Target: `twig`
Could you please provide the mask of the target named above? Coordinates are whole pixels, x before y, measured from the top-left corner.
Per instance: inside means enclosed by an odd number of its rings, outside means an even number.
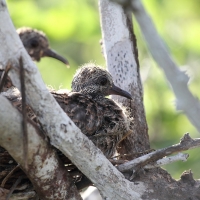
[[[22,177],[20,176],[13,185],[10,190],[6,198],[6,200],[9,200],[10,198],[10,197],[17,186],[21,181],[22,179]]]
[[[185,162],[189,156],[189,154],[179,153],[177,155],[166,157],[159,160],[154,163],[146,165],[147,166],[144,166],[145,169],[149,169],[153,168],[158,167],[169,164],[174,162],[181,161]]]
[[[3,74],[2,75],[0,83],[0,92],[2,92],[2,90],[6,81],[7,76],[9,71],[11,68],[11,64],[9,61],[8,63]]]
[[[26,99],[25,82],[25,74],[24,70],[22,57],[21,56],[19,60],[20,70],[20,74],[21,88],[22,104],[22,114],[23,118],[22,122],[23,138],[23,155],[25,164],[25,168],[29,167],[27,165],[28,144],[28,138],[27,127],[27,123],[26,106]]]
[[[187,161],[187,159],[189,156],[189,154],[185,153],[186,154],[182,153],[178,153],[177,155],[166,157],[159,160],[154,163],[150,164],[144,166],[144,169],[150,169],[158,167],[162,167],[160,166],[165,165],[172,163],[172,162],[183,161],[183,162]],[[129,179],[129,180],[133,180],[135,177],[137,170],[135,169],[133,169],[133,172]]]
[[[35,191],[27,191],[25,192],[19,192],[15,193],[10,196],[10,199],[15,200],[24,200],[31,199],[38,200],[39,199]]]
[[[163,165],[169,164],[173,162],[181,161],[185,162],[189,156],[189,154],[179,153],[177,155],[166,157],[159,160],[154,163],[146,165],[145,167],[144,165],[144,169],[150,169],[158,167],[161,167]],[[133,169],[133,172],[129,179],[129,180],[133,180],[135,177],[137,170],[138,169]]]
[[[189,135],[189,133],[188,133],[184,135],[179,144],[174,145],[166,148],[157,150],[153,152],[140,157],[133,160],[117,166],[117,169],[122,172],[128,171],[133,169],[136,171],[141,168],[148,164],[156,161],[164,157],[172,154],[175,153],[195,148],[200,147],[200,138],[194,139],[192,139]]]
[[[13,168],[7,175],[3,180],[1,184],[1,187],[4,188],[5,184],[9,178],[13,173],[20,165],[19,164]]]

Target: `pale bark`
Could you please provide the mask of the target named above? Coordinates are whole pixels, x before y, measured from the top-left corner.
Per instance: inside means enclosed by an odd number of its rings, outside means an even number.
[[[27,124],[28,132],[28,142],[27,163],[27,167],[25,167],[25,162],[23,154],[23,142],[22,125],[21,127],[22,120],[22,116],[11,104],[6,98],[0,95],[0,135],[0,146],[5,147],[10,154],[20,165],[20,166],[27,175],[32,182],[33,185],[41,199],[50,199],[54,200],[63,199],[81,199],[78,192],[72,182],[71,178],[65,169],[63,165],[59,162],[54,150],[51,147],[45,140],[44,135],[40,135],[41,131],[32,124],[30,123]]]
[[[135,17],[140,27],[142,33],[145,39],[148,46],[149,50],[153,57],[156,62],[157,62],[158,66],[162,68],[169,83],[176,97],[176,102],[177,110],[183,110],[186,115],[190,121],[196,128],[200,133],[200,125],[199,121],[200,117],[200,103],[197,97],[194,97],[188,87],[189,78],[187,74],[179,69],[178,66],[168,51],[165,44],[162,39],[159,35],[150,17],[146,11],[141,1],[142,0],[133,0],[129,1],[125,0],[111,0],[117,2],[124,6],[129,10],[132,10]]]
[[[167,172],[159,168],[148,170],[144,174],[142,170],[138,170],[137,165],[133,170],[138,172],[134,178],[134,183],[128,180],[123,176],[130,177],[130,171],[123,175],[117,170],[93,144],[87,137],[83,135],[66,114],[62,110],[45,86],[36,67],[27,54],[22,45],[15,31],[7,11],[5,1],[0,0],[0,25],[1,29],[0,40],[0,57],[0,64],[4,69],[9,60],[11,62],[12,68],[9,74],[15,86],[20,89],[19,70],[19,57],[22,56],[25,70],[25,80],[27,101],[32,107],[43,127],[52,144],[60,150],[90,179],[99,190],[104,199],[129,199],[133,200],[148,199],[177,199],[181,197],[183,200],[190,199],[194,200],[199,199],[200,193],[199,189],[200,185],[199,181],[193,180],[191,173],[184,173],[179,181],[174,181]],[[132,42],[132,36],[126,28],[130,21],[119,6],[111,4],[106,0],[100,0],[101,13],[107,12],[109,17],[102,17],[102,23],[106,23],[104,28],[110,28],[111,34],[110,39],[114,38],[114,42],[106,41],[109,35],[109,31],[103,36],[104,44],[104,53],[110,69],[113,76],[117,75],[117,81],[118,85],[134,94],[134,99],[132,103],[123,101],[124,105],[130,105],[132,115],[136,121],[135,130],[128,140],[131,145],[127,151],[130,152],[145,150],[149,147],[146,122],[142,102],[142,89],[140,81],[136,47]],[[4,146],[23,167],[22,152],[17,152],[14,146],[19,144],[21,132],[20,124],[21,116],[16,114],[16,110],[11,106],[5,98],[0,97],[0,119],[4,119],[0,125],[1,141]],[[36,141],[30,137],[31,143],[35,142],[36,148],[39,144],[48,146],[45,141],[39,139]],[[35,163],[41,162],[37,160],[38,154],[32,155],[35,150],[29,149],[29,154]],[[15,131],[8,123],[16,120],[17,124]],[[44,176],[48,175],[46,170],[38,171],[39,177],[44,171]],[[13,149],[8,140],[8,133],[13,142]],[[40,183],[40,179],[32,181],[36,184]],[[125,33],[118,34],[118,27],[120,32],[124,29]],[[55,162],[52,166],[57,167],[56,162],[58,163],[55,156]],[[120,21],[115,24],[112,20],[116,19]],[[121,77],[117,74],[118,70],[122,73]],[[34,128],[28,124],[28,130]],[[150,161],[142,160],[146,165]],[[116,70],[111,70],[116,63]],[[36,192],[41,193],[38,187]],[[111,19],[112,24],[107,23]],[[124,78],[128,80],[126,84]],[[137,105],[142,107],[137,109]],[[52,168],[49,172],[53,173]],[[114,56],[114,60],[110,58]],[[114,65],[112,61],[116,61]],[[30,164],[30,159],[27,163]]]
[[[172,145],[172,146],[161,149],[159,149],[148,154],[142,156],[131,161],[125,162],[127,163],[122,164],[117,167],[119,171],[123,171],[121,172],[127,171],[132,169],[137,170],[138,165],[141,169],[141,167],[147,165],[148,163],[152,163],[166,156],[183,151],[190,149],[199,148],[200,146],[200,138],[192,139],[187,132],[181,140],[179,144]]]
[[[0,25],[1,29],[0,40],[0,46],[6,47],[0,49],[0,64],[5,68],[6,64],[10,61],[13,67],[9,74],[12,80],[13,84],[20,88],[19,73],[19,67],[18,62],[20,56],[22,56],[24,65],[26,90],[27,102],[31,105],[47,134],[50,139],[52,145],[53,145],[61,151],[92,181],[99,190],[103,197],[109,199],[135,199],[139,200],[143,191],[146,191],[143,183],[135,185],[124,178],[124,176],[114,167],[86,136],[84,136],[81,132],[59,106],[47,89],[39,73],[37,68],[31,60],[24,49],[20,40],[16,33],[7,11],[6,5],[4,0],[0,0]]]
[[[151,169],[156,167],[160,167],[164,165],[170,164],[174,162],[181,161],[186,162],[189,156],[189,154],[179,153],[173,156],[165,157],[157,161],[153,164],[149,164],[144,167],[146,169]]]
[[[132,94],[133,100],[128,100],[122,97],[116,96],[112,96],[113,99],[117,101],[122,103],[126,107],[130,108],[130,115],[133,119],[132,124],[133,133],[126,139],[122,143],[122,148],[120,149],[120,153],[127,153],[142,152],[150,148],[149,142],[148,131],[144,109],[143,104],[143,97],[142,88],[139,69],[139,64],[137,54],[137,46],[132,26],[132,22],[130,13],[126,14],[120,5],[112,3],[108,0],[99,0],[100,16],[101,20],[101,24],[103,47],[103,53],[106,60],[107,67],[114,79],[114,83]]]

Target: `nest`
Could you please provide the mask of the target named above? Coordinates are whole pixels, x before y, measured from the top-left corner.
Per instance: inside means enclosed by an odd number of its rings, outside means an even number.
[[[12,194],[12,198],[17,199],[38,199],[37,195],[30,180],[20,167],[20,166],[11,156],[6,149],[0,146],[0,200],[8,199],[6,195]],[[63,154],[59,150],[55,149],[59,158],[63,163],[69,173],[74,181],[78,189],[81,190],[86,187],[92,184],[68,158]],[[8,98],[15,108],[17,108],[21,112],[22,105],[21,102],[21,98],[20,93],[15,88],[9,93],[3,93]],[[30,106],[27,105],[26,108],[27,115],[29,120],[36,125],[43,134],[45,134],[39,121]]]
[[[36,199],[38,198],[36,193],[31,182],[27,176],[23,171],[18,164],[10,155],[4,148],[0,147],[0,185],[1,183],[0,190],[0,199],[6,198],[9,193],[13,195],[19,195],[14,199],[21,199],[20,195],[25,195],[26,198],[22,199]],[[55,149],[59,158],[62,162],[71,176],[78,190],[81,190],[86,187],[92,185],[92,183],[79,169],[63,154],[59,150]],[[13,88],[13,90],[9,93],[4,93],[4,97],[5,95],[13,105],[16,108],[21,112],[22,107],[21,96],[17,89]],[[31,107],[27,105],[26,107],[26,111],[28,119],[40,130],[43,135],[46,135],[39,121],[36,116]],[[58,93],[54,96],[58,103],[61,104],[60,99],[63,95]],[[116,158],[112,161],[114,165],[121,164]],[[121,112],[120,108],[117,108]],[[126,115],[122,113],[122,116]],[[125,122],[128,124],[130,123]]]

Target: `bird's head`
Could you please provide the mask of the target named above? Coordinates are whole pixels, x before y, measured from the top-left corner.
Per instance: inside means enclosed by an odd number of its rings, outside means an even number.
[[[66,59],[59,55],[57,53],[50,49],[48,40],[45,34],[41,31],[36,30],[31,28],[25,27],[17,29],[17,32],[22,42],[28,53],[34,61],[41,61],[39,60],[43,57],[51,57],[56,59],[59,60],[67,65],[69,65],[68,61]]]
[[[112,77],[108,71],[92,63],[88,63],[80,68],[76,73],[73,79],[72,84],[72,92],[80,92],[91,96],[94,98],[103,97],[114,94],[114,95],[118,95],[123,96],[129,99],[132,99],[131,95],[127,92],[114,85]]]

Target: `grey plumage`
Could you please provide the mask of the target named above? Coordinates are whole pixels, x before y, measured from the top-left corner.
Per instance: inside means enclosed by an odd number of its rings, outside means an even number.
[[[51,91],[54,97],[61,107],[67,114],[71,119],[92,142],[104,153],[107,158],[111,158],[114,154],[120,141],[127,136],[130,132],[130,119],[125,113],[124,109],[114,101],[112,99],[106,98],[106,96],[114,93],[131,99],[131,95],[125,91],[115,86],[113,82],[112,77],[109,72],[102,68],[91,63],[89,63],[80,68],[75,75],[72,82],[72,91],[68,93]],[[27,113],[31,118],[35,122],[40,126],[40,124],[37,119],[32,110],[27,105]],[[21,99],[11,98],[7,97],[13,102],[13,105],[21,109]]]
[[[72,84],[72,92],[79,92],[83,94],[91,96],[94,99],[100,99],[112,94],[120,95],[125,97],[129,99],[132,99],[131,95],[127,92],[115,86],[113,82],[113,79],[109,72],[101,67],[96,65],[92,63],[88,63],[83,66],[79,69],[77,71],[73,79]]]
[[[130,133],[129,124],[129,118],[124,112],[124,111],[117,103],[110,99],[105,97],[109,95],[114,93],[118,95],[124,96],[131,99],[131,95],[125,91],[115,86],[113,82],[112,77],[109,72],[100,67],[95,65],[96,64],[89,63],[79,69],[75,75],[72,82],[72,91],[68,94],[64,94],[52,93],[57,101],[63,109],[74,122],[81,130],[85,135],[89,137],[97,147],[101,149],[105,156],[109,158],[113,156],[115,152],[117,146],[120,141]]]
[[[49,47],[49,43],[47,38],[44,32],[34,29],[27,27],[23,27],[16,30],[22,42],[28,53],[34,61],[41,61],[39,60],[43,57],[51,57],[56,59],[62,62],[67,65],[69,64],[67,60],[55,52]]]
[[[39,60],[43,57],[51,57],[60,61],[67,65],[69,65],[69,63],[66,59],[59,55],[57,53],[50,49],[48,40],[45,34],[41,31],[27,27],[23,27],[16,30],[25,48],[32,59],[34,61],[41,61]],[[5,81],[2,91],[6,91],[8,89],[13,86],[11,79],[8,76],[7,79]],[[0,69],[0,83],[1,81],[1,77],[3,76],[4,72],[5,71]]]

